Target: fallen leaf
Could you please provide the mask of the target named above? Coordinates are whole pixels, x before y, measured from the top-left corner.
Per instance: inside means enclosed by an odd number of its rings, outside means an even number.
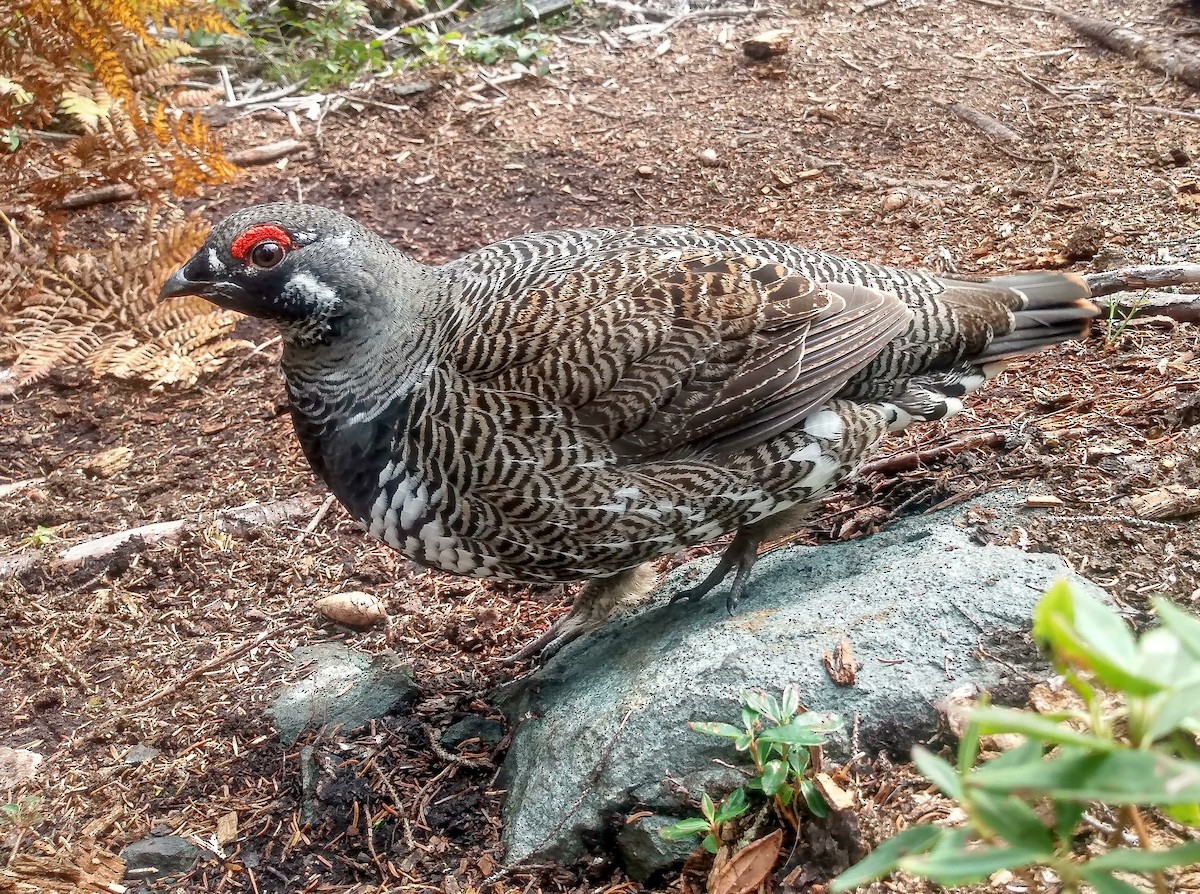
[[[709,877],[708,894],[748,894],[757,890],[775,866],[782,845],[782,830],[778,830],[753,842],[735,854]]]

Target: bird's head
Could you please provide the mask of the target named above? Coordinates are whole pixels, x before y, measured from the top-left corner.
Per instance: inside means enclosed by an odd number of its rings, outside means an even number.
[[[359,318],[380,312],[378,283],[386,277],[399,252],[347,216],[318,206],[281,203],[256,206],[233,213],[216,225],[199,250],[161,287],[160,299],[196,295],[224,308],[261,318],[278,326],[287,340],[302,343],[329,342]]]

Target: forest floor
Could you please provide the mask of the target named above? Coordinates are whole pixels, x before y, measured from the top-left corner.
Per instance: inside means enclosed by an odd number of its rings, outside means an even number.
[[[366,537],[336,505],[310,533],[304,531],[326,494],[307,469],[287,419],[275,345],[238,355],[192,390],[158,392],[65,369],[0,409],[0,485],[37,480],[2,496],[0,557],[39,547],[47,553],[131,527],[297,497],[312,506],[301,518],[235,535],[192,524],[176,542],[130,544],[105,561],[69,566],[44,561],[0,583],[0,744],[34,750],[47,758],[21,794],[34,796],[26,828],[0,829],[0,855],[121,847],[158,829],[211,845],[213,855],[170,891],[638,891],[602,854],[585,867],[519,867],[484,887],[499,863],[502,744],[468,765],[438,756],[428,738],[466,713],[485,711],[488,689],[523,671],[498,664],[568,606],[563,590],[479,583],[421,570]],[[1052,17],[970,0],[897,0],[872,10],[812,1],[750,19],[691,19],[643,43],[597,40],[597,18],[560,31],[550,76],[489,85],[504,67],[414,72],[397,80],[434,79],[434,89],[398,99],[385,82],[303,130],[312,148],[192,202],[213,217],[258,202],[299,199],[345,210],[423,261],[439,262],[498,238],[550,227],[680,222],[719,226],[884,263],[983,273],[1035,266],[1088,270],[1094,246],[1110,264],[1200,257],[1196,204],[1200,135],[1195,91],[1081,39]],[[1031,515],[1021,542],[1058,553],[1142,621],[1149,596],[1164,593],[1193,610],[1200,608],[1200,538],[1187,520],[1147,526],[1130,517],[1129,499],[1170,486],[1200,487],[1200,333],[1193,324],[1141,317],[1097,326],[1091,338],[1016,364],[949,423],[919,427],[888,443],[886,453],[933,447],[983,433],[1004,433],[1005,444],[955,451],[907,473],[861,478],[829,501],[804,538],[812,544],[866,535],[895,519],[999,488],[1022,487],[1063,501],[1051,515]],[[410,714],[385,718],[365,733],[320,740],[325,753],[353,755],[354,805],[301,824],[298,748],[283,748],[264,713],[297,645],[335,640],[369,652],[396,651],[412,667],[420,694]],[[860,796],[908,820],[937,816],[924,784],[905,767],[864,761],[857,772]],[[1074,8],[1158,35],[1196,36],[1200,22],[1162,0],[1101,0]],[[312,609],[321,595],[367,589],[385,601],[388,626],[359,634],[328,626]],[[231,149],[293,135],[282,115],[237,119],[219,133]],[[740,41],[773,25],[793,28],[792,52],[764,64],[745,60]],[[1008,125],[1018,139],[1002,141],[967,124],[944,104],[958,101]],[[134,213],[109,207],[79,214],[80,227],[135,231]],[[135,744],[158,749],[155,760],[129,765],[124,755]],[[248,321],[240,334],[262,346],[274,333]],[[658,890],[696,886],[688,877],[658,882]],[[1190,119],[1145,109],[1192,110]],[[924,891],[911,879],[888,890]]]

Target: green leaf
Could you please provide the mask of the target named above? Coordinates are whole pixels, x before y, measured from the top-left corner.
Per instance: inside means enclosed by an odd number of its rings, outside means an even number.
[[[785,786],[777,792],[776,797],[781,805],[785,807],[790,805],[794,798],[794,789],[790,786]]]
[[[900,861],[909,855],[925,853],[952,834],[953,830],[927,825],[917,825],[909,828],[882,843],[863,860],[843,872],[831,882],[830,889],[833,894],[841,894],[882,878],[896,869]]]
[[[1141,726],[1138,738],[1144,743],[1156,742],[1178,730],[1188,730],[1200,716],[1200,681],[1187,678],[1166,692],[1149,698],[1135,700],[1141,704],[1131,704],[1130,727]],[[1133,718],[1140,715],[1142,723],[1136,725]]]
[[[799,687],[794,684],[787,684],[783,689],[781,698],[780,711],[783,723],[790,722],[800,708],[800,694]]]
[[[683,840],[710,829],[710,825],[706,820],[699,818],[688,818],[659,830],[660,837],[669,840]]]
[[[1141,890],[1127,883],[1114,878],[1106,872],[1099,870],[1094,870],[1089,866],[1081,869],[1081,878],[1089,884],[1097,894],[1145,894]]]
[[[705,850],[712,854],[716,854],[719,847],[719,843],[714,835],[709,834],[702,840],[702,845]]]
[[[744,789],[740,787],[731,792],[722,802],[715,815],[714,822],[719,824],[727,821],[745,812],[748,807],[748,803]]]
[[[1007,794],[1030,794],[1063,800],[1102,801],[1112,805],[1159,805],[1200,803],[1200,764],[1150,752],[1126,750],[1103,753],[1094,753],[1071,746],[1063,746],[1056,754],[1035,764],[1018,766],[995,766],[987,763],[972,774],[966,783],[972,788]]]
[[[701,805],[701,811],[704,817],[711,823],[715,821],[716,809],[713,801],[709,794],[706,792],[702,794]]]
[[[743,706],[741,710],[741,719],[746,732],[753,732],[759,719],[759,713],[748,707]]]
[[[775,727],[761,732],[758,737],[760,742],[769,743],[774,743],[805,747],[821,745],[825,743],[825,734],[810,727],[793,724]]]
[[[793,774],[798,777],[803,775],[810,763],[810,754],[806,748],[794,748],[789,750],[787,760]]]
[[[1193,803],[1191,804],[1185,804],[1173,805],[1162,808],[1164,813],[1176,821],[1194,828],[1200,828],[1200,803]]]
[[[1052,834],[1029,805],[1015,796],[1004,796],[989,792],[976,791],[970,794],[968,812],[974,820],[980,821],[988,830],[1001,838],[1008,844],[1019,848],[1038,852],[1046,858],[1054,854],[1054,842]]]
[[[743,731],[730,724],[718,722],[693,721],[688,723],[689,728],[697,732],[707,735],[725,738],[736,739],[743,735]]]
[[[1176,635],[1186,650],[1195,658],[1200,660],[1200,619],[1178,607],[1168,599],[1161,597],[1157,597],[1152,600],[1155,612],[1163,626],[1168,629]]]
[[[737,751],[748,751],[754,742],[755,741],[751,735],[742,732],[734,741],[733,743]]]
[[[983,881],[996,871],[1003,869],[1016,869],[1041,862],[1044,854],[1035,849],[1016,847],[983,847],[970,850],[940,847],[932,853],[906,857],[899,861],[899,867],[907,872],[927,878],[941,885],[960,885]]]
[[[1161,851],[1150,851],[1135,849],[1116,849],[1092,858],[1088,861],[1088,868],[1109,871],[1144,873],[1159,871],[1178,866],[1187,866],[1200,863],[1200,842],[1194,841]]]
[[[1075,830],[1084,812],[1087,808],[1087,804],[1080,802],[1054,801],[1055,821],[1055,833],[1060,843],[1064,846],[1069,845],[1073,838]]]
[[[763,792],[767,795],[774,795],[786,779],[788,771],[787,765],[783,760],[775,759],[765,763],[761,776]]]
[[[806,805],[811,813],[818,818],[823,818],[827,816],[829,812],[829,807],[811,780],[805,779],[801,781],[800,790]]]
[[[1063,580],[1051,587],[1035,607],[1033,619],[1034,638],[1044,650],[1048,651],[1056,663],[1082,668],[1090,672],[1108,688],[1136,695],[1149,695],[1163,688],[1158,681],[1141,676],[1134,671],[1137,661],[1134,637],[1124,621],[1112,610],[1091,596],[1074,590]]]
[[[744,704],[751,709],[759,714],[772,717],[771,702],[774,700],[764,692],[760,690],[745,690],[741,692],[741,698]],[[775,704],[775,713],[778,713],[778,706]]]
[[[971,720],[978,723],[981,735],[1015,733],[1054,744],[1075,745],[1095,750],[1113,750],[1121,747],[1118,743],[1103,739],[1086,732],[1081,732],[1059,723],[1047,716],[1010,708],[989,706],[974,708],[970,714]]]
[[[962,786],[961,781],[954,768],[947,762],[921,746],[914,746],[912,753],[912,758],[919,771],[938,787],[946,795],[957,800],[962,800]]]

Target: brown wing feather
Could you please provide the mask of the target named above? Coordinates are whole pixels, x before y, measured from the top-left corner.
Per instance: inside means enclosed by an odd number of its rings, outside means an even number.
[[[823,286],[785,266],[750,256],[692,249],[676,250],[634,248],[610,252],[544,284],[506,299],[459,344],[460,371],[485,389],[530,395],[568,409],[572,423],[610,442],[619,455],[636,461],[705,447],[724,452],[756,444],[797,423],[835,393],[911,320],[905,304],[894,295],[857,286]]]

